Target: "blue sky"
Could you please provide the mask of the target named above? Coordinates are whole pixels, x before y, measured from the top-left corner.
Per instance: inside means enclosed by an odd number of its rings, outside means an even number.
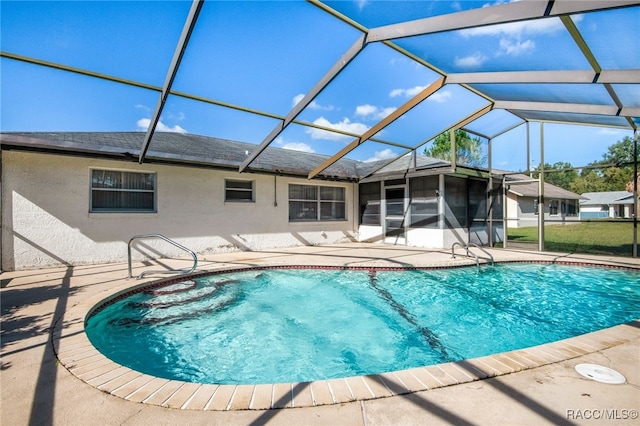
[[[176,91],[283,117],[309,91],[360,36],[361,32],[310,4],[299,1],[206,1],[172,89]],[[161,87],[190,5],[190,1],[94,2],[66,1],[1,1],[1,46],[4,51]],[[5,131],[145,131],[158,98],[157,92],[3,58],[1,62],[0,130]],[[540,69],[588,69],[587,63],[556,19],[530,24],[519,24],[421,36],[397,41],[398,45],[446,72]],[[385,45],[376,43],[368,45],[341,74],[302,112],[298,120],[359,135],[439,78],[438,74]],[[158,130],[193,133],[259,144],[279,121],[273,118],[169,95]],[[443,129],[486,105],[487,101],[459,85],[447,85],[374,137],[378,139],[413,146],[428,141]],[[621,129],[545,124],[545,162],[567,161],[577,166],[601,159],[607,147],[633,132]],[[371,28],[404,20],[486,6],[489,2],[455,1],[390,3],[361,1],[327,2],[332,7]],[[273,141],[273,146],[332,155],[354,139],[350,136],[292,124]],[[526,169],[525,126],[521,126],[494,140],[493,168],[516,170]],[[638,11],[609,11],[601,23],[593,13],[574,18],[586,38],[594,37],[608,19],[630,25],[638,19]],[[350,153],[348,157],[364,161],[389,158],[405,151],[401,148],[369,141]],[[494,87],[501,96],[529,91],[529,96],[571,96],[560,87]],[[532,165],[539,163],[539,124],[531,123]],[[520,120],[494,111],[487,123],[516,123]],[[640,68],[638,53],[631,51],[622,67]],[[602,95],[587,88],[580,97],[595,99]],[[603,64],[610,60],[605,46],[601,46]],[[623,96],[640,95],[636,86]]]

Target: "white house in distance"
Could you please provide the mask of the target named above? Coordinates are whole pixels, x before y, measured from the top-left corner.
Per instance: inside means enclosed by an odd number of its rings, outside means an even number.
[[[407,156],[393,162],[362,162],[342,158],[313,180],[307,179],[308,173],[328,158],[322,155],[269,147],[241,174],[238,167],[256,145],[195,135],[156,132],[142,165],[137,161],[145,134],[141,132],[14,132],[0,134],[2,223],[1,248],[2,270],[127,261],[127,242],[135,235],[154,233],[162,234],[195,251],[202,260],[208,254],[241,250],[259,250],[354,241],[369,241],[446,249],[456,242],[473,242],[485,244],[489,241],[489,224],[493,223],[494,242],[501,236],[502,190],[499,182],[490,188],[487,172],[451,167],[451,163],[419,155]],[[134,252],[135,258],[185,255],[162,240],[141,241]]]
[[[580,201],[580,215],[581,219],[609,218],[634,218],[634,202],[633,193],[626,191],[611,191],[609,192],[594,192],[582,194],[583,200]]]
[[[508,228],[518,228],[538,226],[538,217],[540,210],[544,212],[545,225],[562,225],[576,223],[580,220],[580,202],[581,196],[554,185],[545,182],[544,189],[544,209],[540,208],[538,199],[540,183],[523,174],[508,175],[506,183],[507,189],[506,215]]]

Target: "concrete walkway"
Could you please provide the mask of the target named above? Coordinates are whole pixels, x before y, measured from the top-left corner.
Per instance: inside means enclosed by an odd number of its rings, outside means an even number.
[[[504,365],[516,360],[538,358],[540,366],[529,365],[492,372],[490,378],[463,380],[445,366],[439,367],[452,381],[441,380],[440,387],[408,393],[398,391],[387,382],[387,391],[394,395],[383,398],[340,401],[336,394],[331,397],[339,403],[295,408],[251,410],[231,410],[233,398],[225,409],[214,411],[175,408],[130,401],[101,390],[78,377],[78,368],[68,361],[73,357],[72,340],[84,338],[83,316],[94,302],[134,285],[157,280],[158,276],[139,281],[127,280],[127,264],[108,264],[3,273],[0,297],[2,307],[0,393],[1,425],[183,425],[190,424],[259,425],[395,425],[434,424],[483,425],[497,424],[536,425],[544,424],[629,425],[640,424],[640,322],[625,325],[533,349],[524,358],[515,353],[496,358]],[[414,266],[469,264],[468,258],[452,259],[449,251],[431,251],[408,247],[394,247],[376,244],[337,245],[215,255],[200,259],[198,271],[247,266],[283,265]],[[531,260],[600,263],[640,269],[640,260],[546,253],[542,254],[498,249],[490,251],[497,260]],[[587,379],[574,372],[578,363],[593,363],[614,369],[627,377],[627,383],[620,385],[604,384]],[[495,361],[489,360],[457,364],[458,370],[465,365],[486,366]],[[183,261],[160,261],[164,267],[185,266]],[[149,265],[137,264],[134,272],[139,273]],[[54,346],[61,356],[59,361],[54,352]]]

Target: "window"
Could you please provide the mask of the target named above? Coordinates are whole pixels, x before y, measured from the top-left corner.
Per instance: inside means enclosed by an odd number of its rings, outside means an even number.
[[[92,169],[91,174],[91,189],[90,212],[139,212],[143,213],[156,212],[156,173],[128,172],[124,171]]]
[[[381,187],[380,182],[373,182],[371,183],[366,183],[359,185],[360,220],[360,224],[365,225],[380,225]]]
[[[558,215],[558,200],[551,200],[549,206],[549,214],[552,215]]]
[[[411,206],[410,210],[411,216],[411,227],[418,228],[439,228],[438,205],[439,181],[438,176],[429,176],[427,177],[414,178],[410,180],[410,188]]]
[[[563,200],[561,204],[561,210],[563,215],[570,216],[577,216],[577,209],[576,200]]]
[[[235,180],[225,179],[225,202],[255,202],[254,193],[254,181],[239,180]]]
[[[289,219],[291,222],[308,221],[321,221],[346,220],[345,188],[340,187],[316,186],[289,184]]]

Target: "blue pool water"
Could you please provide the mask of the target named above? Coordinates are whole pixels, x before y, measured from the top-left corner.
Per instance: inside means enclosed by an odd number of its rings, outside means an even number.
[[[138,293],[109,305],[88,319],[85,331],[97,349],[116,362],[142,372],[160,377],[200,383],[243,384],[294,382],[379,373],[475,357],[537,345],[594,331],[640,318],[640,273],[635,271],[564,265],[502,264],[495,267],[392,271],[358,270],[274,269],[205,276]]]

